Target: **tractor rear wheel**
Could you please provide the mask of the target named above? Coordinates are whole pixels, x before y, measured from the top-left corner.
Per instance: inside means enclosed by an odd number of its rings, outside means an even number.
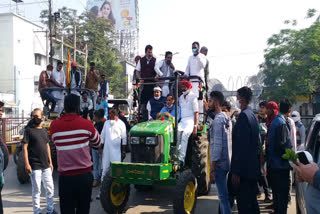
[[[187,169],[180,174],[177,180],[176,187],[175,197],[173,201],[173,209],[175,214],[190,214],[194,213],[196,205],[197,197],[197,182],[195,177],[190,169]]]
[[[30,182],[30,178],[29,174],[25,171],[25,162],[23,156],[23,152],[20,152],[17,163],[17,177],[18,179],[21,184],[25,184]]]
[[[194,175],[196,176],[198,184],[198,194],[201,195],[206,195],[209,193],[211,185],[210,182],[210,154],[209,143],[208,139],[207,134],[203,134],[200,136],[198,136],[194,138],[192,145],[192,164],[191,168]]]
[[[102,206],[107,213],[112,214],[118,214],[122,213],[128,201],[130,193],[130,185],[121,183],[118,182],[114,179],[107,172],[107,174],[103,179],[101,187],[100,196],[100,201]]]

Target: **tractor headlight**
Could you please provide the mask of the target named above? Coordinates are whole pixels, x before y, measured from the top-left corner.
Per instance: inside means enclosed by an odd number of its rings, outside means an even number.
[[[156,145],[157,143],[157,137],[146,137],[146,145]]]
[[[131,137],[131,144],[139,144],[139,137]]]

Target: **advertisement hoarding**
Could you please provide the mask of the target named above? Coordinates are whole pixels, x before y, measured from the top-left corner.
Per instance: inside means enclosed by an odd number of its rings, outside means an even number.
[[[87,3],[87,9],[96,17],[104,18],[110,20],[114,26],[116,30],[128,30],[137,28],[136,23],[137,23],[136,18],[136,6],[135,4],[136,0],[89,0]]]

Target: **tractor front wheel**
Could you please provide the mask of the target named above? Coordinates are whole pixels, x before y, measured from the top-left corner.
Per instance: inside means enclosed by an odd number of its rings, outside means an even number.
[[[103,179],[103,181],[101,186],[100,197],[100,201],[105,211],[110,214],[115,214],[122,213],[126,205],[129,198],[130,192],[130,185],[121,183],[118,182],[114,179],[107,173],[107,174]]]
[[[178,178],[176,185],[176,190],[175,197],[173,203],[174,214],[190,214],[194,213],[197,199],[197,182],[195,177],[190,169],[183,171]]]

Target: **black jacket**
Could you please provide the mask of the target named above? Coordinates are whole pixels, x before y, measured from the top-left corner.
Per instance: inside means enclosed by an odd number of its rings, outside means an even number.
[[[257,180],[260,176],[259,147],[259,124],[257,119],[251,108],[248,107],[241,111],[241,112],[236,123],[233,129],[232,138],[232,152],[231,169],[231,173],[248,179],[252,179]]]

